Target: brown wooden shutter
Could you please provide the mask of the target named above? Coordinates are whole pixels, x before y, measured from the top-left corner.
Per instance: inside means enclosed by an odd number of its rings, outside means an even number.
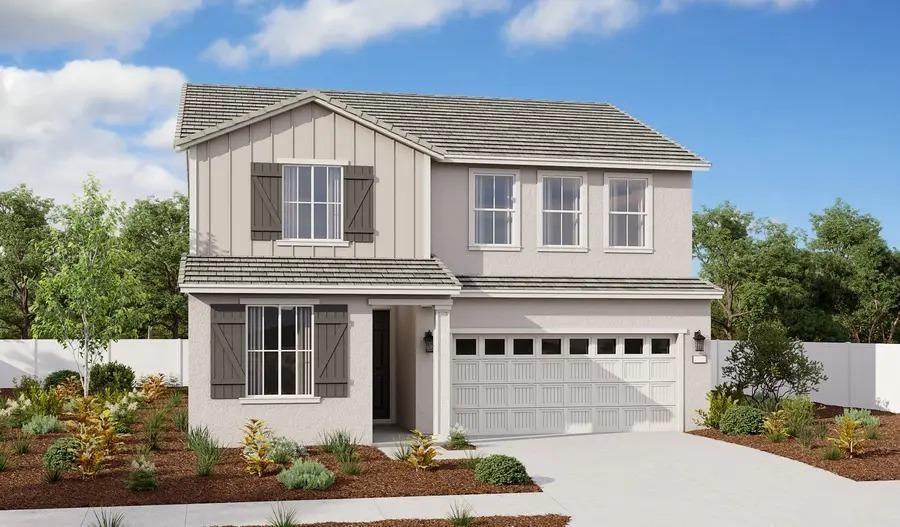
[[[211,399],[236,399],[245,395],[245,307],[241,305],[211,305]]]
[[[361,242],[374,242],[374,166],[351,166],[344,167],[344,239],[348,241]]]
[[[348,397],[348,314],[346,305],[316,305],[315,310],[315,341],[314,345],[315,361],[315,395],[322,397]]]
[[[251,240],[279,240],[282,235],[282,165],[277,163],[259,163],[253,162],[251,166]]]

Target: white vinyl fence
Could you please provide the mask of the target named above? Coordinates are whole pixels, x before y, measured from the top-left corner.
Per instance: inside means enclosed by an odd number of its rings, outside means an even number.
[[[810,395],[815,401],[825,404],[882,410],[900,413],[900,344],[869,344],[804,342],[805,351],[809,357],[822,363],[828,379],[818,386],[818,390]],[[724,381],[720,370],[736,341],[711,341],[710,352],[710,359],[714,376],[713,384],[718,384]]]
[[[183,386],[187,386],[187,359],[188,347],[186,339],[135,339],[115,341],[104,354],[103,360],[121,362],[133,368],[137,379],[148,374],[163,373],[178,379]],[[54,371],[62,369],[78,370],[72,352],[64,348],[54,340],[0,340],[0,388],[13,387],[13,379],[28,375],[42,379]]]

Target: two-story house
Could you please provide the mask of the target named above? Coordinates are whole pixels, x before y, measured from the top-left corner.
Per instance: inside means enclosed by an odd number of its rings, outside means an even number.
[[[188,84],[181,99],[175,146],[185,152],[189,185],[191,246],[182,264],[181,288],[189,297],[190,420],[233,444],[247,418],[263,418],[278,433],[310,443],[325,429],[347,429],[363,442],[372,441],[373,423],[390,423],[444,435],[458,422],[473,435],[551,434],[623,431],[681,430],[690,426],[694,410],[703,406],[711,375],[693,335],[710,335],[710,302],[722,292],[691,275],[691,172],[708,169],[708,162],[610,104],[202,85]]]

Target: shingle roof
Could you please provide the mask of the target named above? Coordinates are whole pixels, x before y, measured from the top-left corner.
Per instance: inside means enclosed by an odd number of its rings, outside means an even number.
[[[580,292],[585,291],[643,291],[650,292],[667,291],[690,292],[705,292],[714,293],[720,290],[714,285],[698,278],[644,278],[546,277],[489,276],[457,276],[463,290],[548,290]]]
[[[233,257],[188,255],[182,258],[179,276],[180,286],[225,285],[264,286],[269,285],[386,287],[397,286],[420,287],[459,288],[459,283],[448,269],[438,259],[351,258]]]
[[[446,96],[322,90],[322,94],[374,119],[382,121],[415,136],[452,158],[509,159],[547,159],[671,164],[688,168],[702,168],[709,165],[704,159],[608,103],[573,102],[460,96]],[[176,141],[231,121],[239,122],[242,117],[311,92],[312,90],[197,84],[187,84],[183,91],[176,132]]]

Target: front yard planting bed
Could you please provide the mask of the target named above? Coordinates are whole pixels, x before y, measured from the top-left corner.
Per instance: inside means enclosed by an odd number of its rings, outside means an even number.
[[[474,518],[470,527],[563,527],[568,524],[569,518],[565,516],[555,515],[541,515],[537,516],[491,516]],[[297,527],[447,527],[451,524],[447,520],[439,519],[394,519],[372,522],[353,523],[337,522],[298,524]]]
[[[819,441],[811,449],[807,449],[792,438],[779,443],[772,442],[763,435],[742,435],[730,436],[713,429],[706,429],[689,432],[692,434],[749,447],[805,463],[853,480],[860,481],[900,480],[900,414],[873,411],[880,419],[881,425],[878,429],[879,438],[865,441],[864,450],[853,457],[834,460],[823,459],[823,453],[828,444],[826,440]],[[842,413],[842,407],[824,406],[817,411],[817,417],[830,428],[833,417]]]
[[[158,450],[151,453],[159,486],[156,490],[138,492],[126,489],[126,480],[131,469],[131,461],[142,446],[143,422],[151,408],[143,408],[131,433],[103,469],[93,479],[82,479],[77,471],[65,471],[61,480],[54,483],[45,481],[42,457],[54,440],[67,434],[57,433],[34,437],[29,453],[13,454],[12,438],[15,430],[7,431],[0,444],[9,454],[9,465],[0,474],[0,509],[19,509],[193,503],[235,502],[345,498],[532,492],[541,490],[536,484],[494,486],[477,482],[471,469],[461,460],[442,460],[431,470],[417,472],[406,462],[390,459],[377,449],[365,446],[356,447],[363,472],[353,476],[343,474],[335,457],[314,446],[309,448],[309,458],[320,462],[337,475],[334,485],[323,491],[289,490],[275,479],[280,467],[270,468],[262,478],[247,473],[239,448],[222,449],[221,459],[209,477],[196,476],[195,454],[186,447],[186,435],[176,429],[170,417],[173,412],[167,414]],[[163,397],[152,406],[158,410],[166,404]],[[536,523],[532,525],[556,525],[547,523]]]

